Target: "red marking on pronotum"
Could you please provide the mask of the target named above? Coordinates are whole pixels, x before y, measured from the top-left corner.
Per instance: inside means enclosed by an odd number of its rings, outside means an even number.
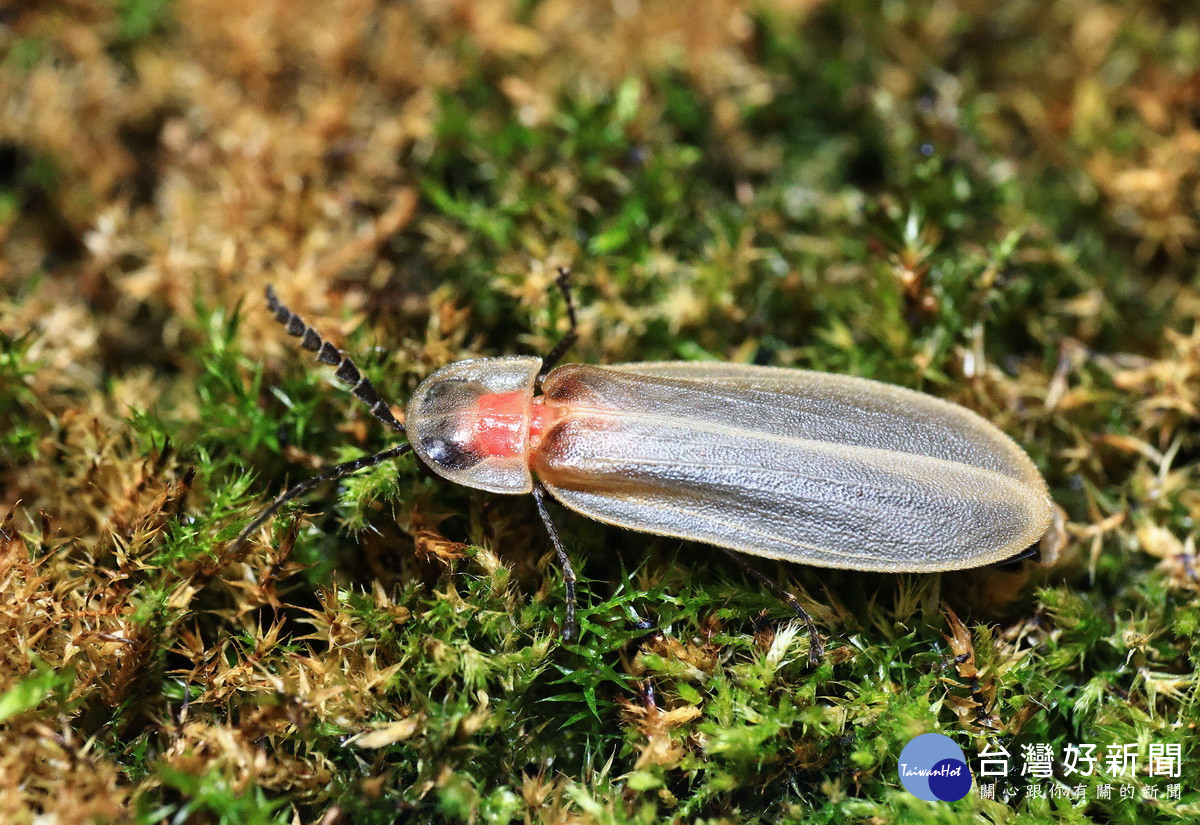
[[[471,432],[468,440],[474,451],[481,456],[496,458],[524,456],[528,446],[536,446],[542,434],[560,412],[545,405],[540,397],[533,399],[532,403],[525,392],[486,393],[478,398],[473,408],[462,413],[461,423]],[[529,406],[529,420],[525,421],[525,408]]]

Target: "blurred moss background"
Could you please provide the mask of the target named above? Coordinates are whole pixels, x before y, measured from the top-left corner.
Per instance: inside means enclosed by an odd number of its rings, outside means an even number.
[[[0,8],[0,630],[0,816],[5,822],[452,823],[854,822],[1145,823],[1197,820],[1197,533],[1200,390],[1200,17],[1183,2],[1081,0],[901,2],[436,1],[32,0]],[[555,509],[582,581],[582,638],[561,643],[562,582],[530,500],[482,495],[422,477],[407,459],[315,492],[234,553],[228,541],[283,486],[329,463],[387,447],[389,435],[273,323],[261,296],[265,284],[357,359],[396,408],[432,368],[466,356],[545,352],[566,326],[552,280],[556,265],[574,266],[583,337],[571,356],[584,361],[712,358],[846,372],[918,388],[979,410],[1026,446],[1069,516],[1068,545],[1058,566],[895,577],[764,564],[811,607],[830,649],[816,669],[786,608],[711,548],[610,529]],[[924,803],[898,788],[896,757],[910,737],[931,730],[951,735],[970,756],[999,745],[1014,754],[1013,775],[956,803]],[[1138,745],[1142,758],[1133,774],[1019,776],[1022,745]],[[1181,747],[1182,779],[1149,776],[1150,744]],[[1101,798],[1103,783],[1132,786],[1136,799]]]

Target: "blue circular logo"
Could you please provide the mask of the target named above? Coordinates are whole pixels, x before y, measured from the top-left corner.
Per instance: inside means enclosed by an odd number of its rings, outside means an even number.
[[[899,777],[904,789],[918,798],[930,801],[959,801],[970,791],[972,780],[962,749],[947,736],[937,733],[926,733],[913,738],[902,750],[899,759]]]

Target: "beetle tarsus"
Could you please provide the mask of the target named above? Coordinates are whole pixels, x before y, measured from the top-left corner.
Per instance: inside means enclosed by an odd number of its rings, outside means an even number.
[[[556,284],[564,297],[569,325],[568,330],[551,351],[543,358],[543,365],[537,377],[537,382],[539,386],[548,373],[553,369],[578,338],[577,329],[577,315],[570,280],[570,267],[559,267]]]
[[[411,450],[411,445],[406,443],[374,454],[335,465],[321,474],[297,483],[281,494],[243,529],[228,548],[229,553],[235,553],[250,535],[264,523],[287,502],[301,495],[320,483],[339,479],[392,458],[403,455]]]
[[[1003,569],[1017,566],[1023,561],[1039,556],[1039,545],[1035,544],[1028,547],[1011,557],[998,561],[993,564],[994,567]]]
[[[405,429],[394,417],[389,406],[381,400],[374,386],[360,371],[350,357],[325,340],[310,326],[281,302],[271,286],[267,286],[265,292],[267,303],[275,318],[294,337],[301,338],[301,348],[317,353],[316,357],[321,363],[336,367],[335,376],[352,387],[352,393],[369,408],[372,415],[396,432],[404,433]]]
[[[576,577],[572,566],[560,538],[556,527],[551,519],[545,504],[545,493],[541,484],[534,484],[533,495],[540,516],[548,532],[562,570],[565,591],[566,609],[561,635],[564,641],[574,641],[576,632]]]
[[[810,642],[808,657],[810,664],[814,666],[819,664],[824,655],[824,647],[815,623],[793,594],[773,580],[751,563],[741,554],[726,548],[719,548],[746,572],[758,580],[780,599],[788,605],[805,624]]]

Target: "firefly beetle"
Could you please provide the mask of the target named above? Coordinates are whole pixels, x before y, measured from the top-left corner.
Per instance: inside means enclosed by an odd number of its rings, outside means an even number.
[[[569,639],[575,628],[575,575],[545,503],[547,494],[569,509],[599,521],[642,532],[708,543],[719,547],[785,599],[809,627],[811,659],[819,658],[821,646],[815,627],[796,599],[743,559],[741,553],[825,567],[886,572],[934,572],[976,567],[1008,559],[1046,534],[1055,510],[1044,480],[1025,452],[996,426],[964,407],[915,391],[867,379],[793,369],[711,362],[667,362],[555,366],[576,338],[576,313],[565,268],[558,278],[571,327],[547,357],[488,357],[449,364],[427,377],[410,397],[403,426],[354,363],[266,290],[268,306],[282,325],[342,379],[381,422],[407,438],[409,442],[338,465],[285,491],[234,539],[238,546],[282,505],[311,488],[411,451],[436,474],[461,485],[502,494],[532,494],[563,569],[567,608],[562,634]]]

